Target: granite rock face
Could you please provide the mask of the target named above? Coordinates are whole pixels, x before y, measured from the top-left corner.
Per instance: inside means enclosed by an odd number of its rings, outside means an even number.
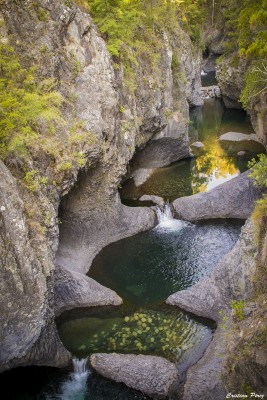
[[[14,365],[26,365],[30,363],[63,366],[69,361],[70,355],[63,346],[58,336],[54,321],[53,302],[51,296],[52,284],[53,258],[52,253],[45,243],[40,243],[39,247],[35,247],[30,236],[25,215],[25,207],[18,188],[16,181],[4,164],[0,160],[0,247],[1,251],[0,264],[1,273],[0,292],[0,322],[1,326],[0,335],[0,371],[6,370]],[[41,344],[39,351],[37,350],[38,344]],[[44,259],[41,254],[47,254]]]
[[[175,200],[172,204],[176,218],[190,221],[194,221],[221,218],[230,218],[247,219],[251,214],[254,208],[255,201],[262,195],[262,189],[255,187],[251,178],[249,177],[250,171],[246,171],[235,178],[210,190],[210,191],[180,198]]]
[[[165,399],[178,376],[178,370],[174,364],[161,357],[138,355],[108,354],[100,354],[93,354],[90,358],[91,365],[100,374],[108,378],[125,384],[130,387],[140,391],[150,396],[154,399]]]
[[[251,121],[254,129],[261,143],[267,148],[267,127],[266,123],[267,119],[267,94],[265,93],[261,93],[257,98],[253,98],[249,107],[249,112],[251,117]]]
[[[244,66],[240,64],[237,67],[232,65],[228,60],[229,59],[224,59],[217,67],[216,71],[216,75],[221,92],[223,101],[226,107],[227,108],[231,108],[242,109],[242,105],[239,100],[241,92],[244,86]]]
[[[172,163],[181,159],[186,158],[190,156],[189,145],[189,139],[184,137],[162,137],[149,141],[145,148],[136,155],[135,161],[132,168],[137,170],[143,168],[149,169],[161,167],[166,166]]]
[[[60,243],[56,259],[58,265],[80,273],[87,273],[95,256],[102,248],[110,243],[146,230],[153,228],[156,224],[156,215],[154,211],[149,208],[143,207],[130,208],[122,205],[118,195],[114,198],[110,199],[106,204],[100,203],[96,208],[92,182],[89,177],[85,177],[85,181],[65,199],[64,212],[60,229]]]

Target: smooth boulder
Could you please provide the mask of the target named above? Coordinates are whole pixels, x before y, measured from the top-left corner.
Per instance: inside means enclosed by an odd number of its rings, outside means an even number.
[[[99,353],[91,355],[90,359],[91,365],[98,373],[105,377],[113,380],[117,382],[121,382],[132,388],[140,391],[155,399],[163,399],[167,397],[172,385],[178,377],[178,370],[174,364],[161,357],[154,356],[115,354],[116,353],[108,354]]]
[[[190,221],[194,221],[221,218],[230,218],[247,219],[251,214],[254,208],[255,201],[262,195],[263,190],[255,186],[252,179],[249,177],[250,171],[246,171],[235,178],[218,186],[207,192],[203,193],[199,193],[191,196],[187,196],[177,199],[172,203],[175,215],[176,218]]]
[[[144,195],[139,198],[139,201],[144,202],[151,202],[157,205],[161,208],[163,208],[165,203],[164,199],[162,197],[153,195]]]
[[[256,134],[252,133],[251,134],[247,134],[236,132],[227,132],[219,137],[219,141],[222,146],[227,152],[232,154],[236,154],[241,151],[245,151],[250,154],[257,154],[266,152],[265,148],[259,140]]]
[[[122,299],[112,290],[100,284],[93,279],[81,273],[63,267],[57,266],[55,270],[55,283],[54,287],[55,297],[55,313],[57,317],[63,312],[70,309],[80,307],[87,307],[108,305],[112,305],[116,306],[122,304]]]

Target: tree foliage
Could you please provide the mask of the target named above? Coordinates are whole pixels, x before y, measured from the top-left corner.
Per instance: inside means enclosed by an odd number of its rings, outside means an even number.
[[[163,31],[169,31],[176,34],[180,25],[187,31],[194,42],[199,43],[201,38],[200,29],[200,24],[204,16],[202,7],[204,0],[164,0],[114,0],[108,1],[104,0],[87,0],[88,2],[90,13],[107,43],[107,47],[110,53],[114,58],[115,62],[122,62],[129,82],[133,84],[134,89],[134,80],[132,76],[139,64],[140,58],[147,60],[152,68],[156,67],[160,60],[160,52],[163,45]]]
[[[232,53],[238,52],[240,58],[244,60],[247,64],[247,69],[245,79],[245,87],[241,95],[241,102],[245,108],[249,105],[250,100],[262,93],[267,93],[267,4],[267,0],[221,0],[220,4],[224,21],[224,35],[226,39],[225,46],[225,54],[228,55]]]
[[[62,120],[60,108],[62,101],[60,93],[55,90],[55,83],[51,80],[47,80],[37,83],[34,76],[34,69],[27,70],[22,68],[13,48],[10,46],[2,43],[0,46],[0,125],[1,135],[0,154],[3,159],[12,153],[23,158],[27,157],[30,142],[37,140],[40,126],[45,127],[46,131],[53,134],[57,126]]]

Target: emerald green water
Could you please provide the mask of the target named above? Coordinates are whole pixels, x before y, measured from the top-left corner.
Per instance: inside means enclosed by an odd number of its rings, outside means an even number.
[[[146,171],[151,175],[145,182],[140,185],[136,184],[135,171],[132,172],[132,177],[125,182],[120,192],[123,202],[127,205],[138,205],[139,203],[135,201],[145,194],[161,196],[166,200],[172,201],[177,198],[209,190],[247,170],[247,158],[231,157],[225,152],[218,141],[218,137],[224,133],[231,131],[247,133],[253,132],[253,129],[245,112],[241,110],[225,109],[221,100],[206,100],[203,107],[197,107],[190,112],[190,127],[189,134],[191,143],[198,141],[204,143],[204,149],[197,157],[179,161],[170,166]]]
[[[88,275],[114,290],[123,298],[124,304],[119,307],[98,307],[87,309],[77,309],[64,313],[57,321],[59,334],[65,346],[77,357],[85,357],[95,352],[141,353],[163,356],[176,363],[182,374],[201,357],[211,340],[214,327],[212,323],[183,312],[175,307],[171,307],[163,304],[164,300],[173,292],[187,288],[202,278],[210,274],[217,262],[232,248],[238,237],[243,222],[234,220],[210,221],[194,224],[174,220],[170,226],[159,226],[155,229],[112,244],[103,249],[96,257]],[[143,194],[155,194],[171,200],[178,197],[209,189],[223,180],[227,180],[246,169],[246,161],[227,156],[218,145],[217,139],[218,135],[230,130],[234,130],[250,133],[251,128],[243,113],[236,111],[224,111],[221,102],[216,101],[212,104],[205,103],[204,107],[192,111],[190,130],[192,142],[199,140],[205,143],[205,152],[196,158],[181,161],[168,167],[157,169],[143,185],[136,187],[130,179],[121,190],[122,197],[131,201]],[[93,372],[76,380],[70,377],[70,370],[32,367],[14,370],[0,375],[0,382],[3,393],[7,390],[9,400],[79,400],[145,400],[149,398],[141,393],[101,377]],[[81,381],[85,387],[81,388]]]
[[[165,357],[176,363],[181,372],[186,370],[189,365],[197,361],[211,340],[212,324],[204,320],[195,318],[164,304],[148,308],[144,307],[140,308],[126,305],[115,308],[106,307],[96,308],[89,310],[81,310],[65,314],[58,322],[59,333],[63,342],[72,353],[82,358],[94,352],[109,352],[156,355]]]
[[[159,226],[152,230],[113,243],[104,248],[94,259],[88,275],[100,283],[116,291],[124,300],[128,304],[139,306],[147,306],[161,303],[171,294],[179,290],[186,289],[211,272],[213,267],[222,257],[227,252],[232,248],[238,237],[243,223],[238,220],[213,221],[201,222],[194,224],[174,220],[171,226],[166,228]]]

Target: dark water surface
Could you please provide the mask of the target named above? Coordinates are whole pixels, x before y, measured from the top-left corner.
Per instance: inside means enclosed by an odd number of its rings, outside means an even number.
[[[89,372],[87,376],[78,376],[76,381],[70,380],[71,372],[67,369],[60,369],[44,367],[26,367],[24,368],[19,368],[0,374],[0,381],[2,396],[0,397],[4,400],[149,400],[149,397],[139,392],[129,388],[122,384],[114,382],[102,377],[98,374],[94,372]]]
[[[192,224],[177,220],[173,220],[168,227],[159,225],[154,229],[110,244],[101,251],[94,259],[88,275],[100,283],[114,290],[128,303],[138,306],[156,304],[162,302],[171,294],[179,290],[185,289],[210,273],[215,264],[233,247],[239,235],[243,222],[236,220],[221,220],[202,222]]]
[[[201,82],[203,87],[211,86],[219,84],[218,83],[216,77],[216,72],[214,71],[210,71],[210,72],[203,74],[201,74]]]

